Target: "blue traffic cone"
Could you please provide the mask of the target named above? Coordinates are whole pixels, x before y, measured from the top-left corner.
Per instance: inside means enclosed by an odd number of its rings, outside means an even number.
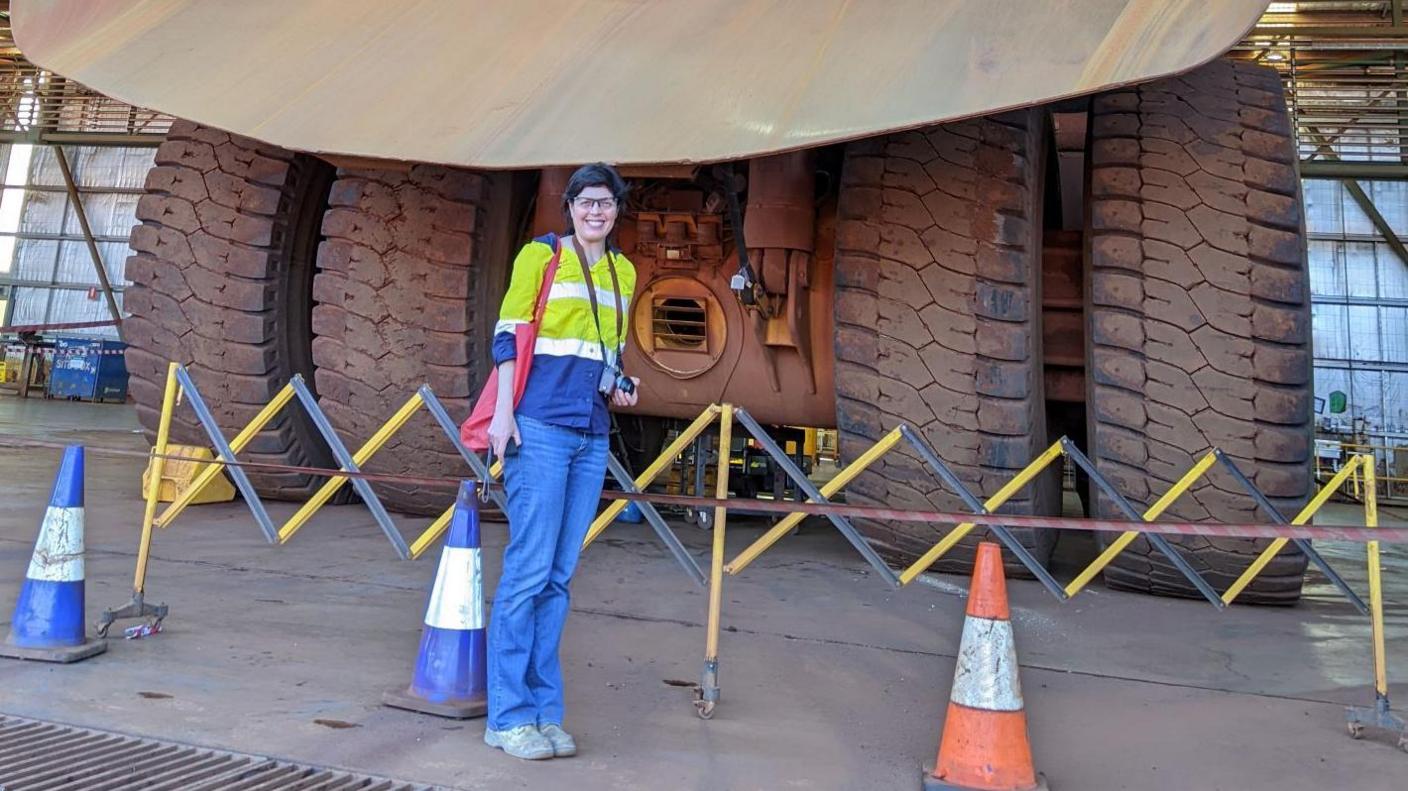
[[[487,710],[487,663],[480,533],[477,494],[472,482],[462,482],[424,618],[424,628],[411,684],[385,693],[382,703],[394,707],[459,719],[484,716]]]
[[[105,640],[88,640],[85,633],[84,500],[83,496],[84,456],[83,446],[71,445],[65,450],[26,576],[19,594],[7,639],[0,647],[0,656],[63,663],[73,662],[104,652],[107,646]]]

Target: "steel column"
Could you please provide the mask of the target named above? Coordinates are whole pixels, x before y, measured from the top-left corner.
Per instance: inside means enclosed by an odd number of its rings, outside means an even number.
[[[120,340],[125,341],[121,313],[116,303],[112,288],[97,246],[79,193],[63,147],[55,144],[53,148],[69,198],[77,218],[110,313]]]

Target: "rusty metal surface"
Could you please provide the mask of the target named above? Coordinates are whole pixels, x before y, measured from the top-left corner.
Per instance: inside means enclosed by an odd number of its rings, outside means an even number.
[[[1082,404],[1085,400],[1085,343],[1082,244],[1081,232],[1047,229],[1044,235],[1042,257],[1042,333],[1045,392],[1047,400]]]
[[[1268,4],[1262,0],[1075,0],[1035,3],[1024,0],[707,0],[644,3],[613,0],[542,0],[388,4],[379,0],[316,0],[293,4],[276,0],[137,0],[97,3],[86,0],[23,0],[12,11],[18,46],[36,63],[116,98],[297,150],[497,168],[546,166],[603,159],[627,164],[725,160],[826,144],[1090,92],[1186,70],[1221,55],[1251,27]]]
[[[46,789],[107,789],[111,791],[138,789],[173,791],[220,791],[228,789],[266,789],[270,791],[305,789],[379,791],[428,791],[435,787],[298,764],[265,757],[142,738],[0,714],[0,788],[18,791],[42,791]]]
[[[707,405],[726,401],[745,406],[762,423],[830,427],[835,425],[833,321],[834,202],[827,201],[816,212],[815,254],[806,261],[807,287],[796,289],[797,312],[768,320],[743,307],[729,288],[729,278],[739,269],[723,217],[703,207],[666,212],[636,212],[624,218],[619,239],[637,270],[638,292],[630,308],[634,342],[628,345],[624,359],[627,371],[641,377],[641,407],[629,411],[681,419],[692,419]],[[670,342],[672,325],[690,326],[691,315],[683,321],[662,321],[661,306],[693,299],[702,306],[703,327],[696,327],[700,342],[692,347]]]

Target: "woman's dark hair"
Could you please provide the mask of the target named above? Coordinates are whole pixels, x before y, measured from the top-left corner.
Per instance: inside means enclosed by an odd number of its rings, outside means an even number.
[[[580,166],[571,176],[564,192],[562,207],[568,230],[572,227],[570,208],[572,203],[587,187],[606,187],[620,204],[624,201],[629,189],[626,183],[615,168],[603,161]]]

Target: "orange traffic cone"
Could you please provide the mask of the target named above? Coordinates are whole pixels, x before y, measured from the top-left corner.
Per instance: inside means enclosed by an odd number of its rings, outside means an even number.
[[[922,784],[923,791],[1027,791],[1048,789],[1045,779],[1035,772],[1028,736],[1000,550],[996,543],[981,542],[978,549],[947,714],[935,764],[923,767]]]

